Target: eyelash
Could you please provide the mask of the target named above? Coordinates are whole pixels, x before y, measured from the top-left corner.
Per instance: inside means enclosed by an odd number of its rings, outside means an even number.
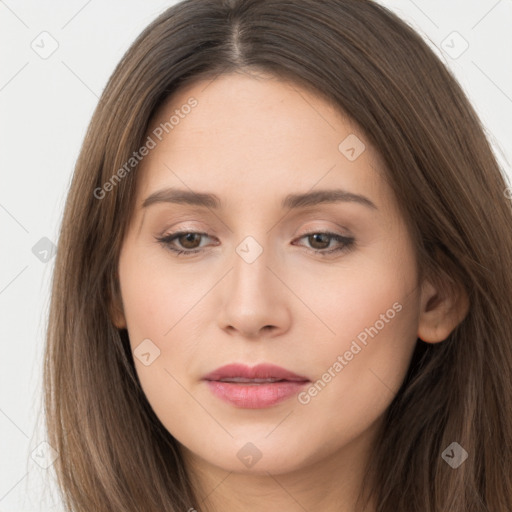
[[[356,239],[325,231],[312,231],[301,236],[298,240],[317,234],[326,235],[338,242],[344,243],[342,247],[327,250],[325,249],[316,249],[306,248],[308,251],[321,256],[327,256],[336,253],[342,253],[347,252],[353,248]],[[171,246],[172,241],[182,236],[189,234],[201,235],[208,236],[207,233],[192,231],[178,231],[180,232],[171,233],[162,237],[156,237],[156,240],[160,243],[167,249],[172,251],[178,256],[186,256],[198,253],[202,251],[202,249],[193,249],[183,250],[177,249]]]

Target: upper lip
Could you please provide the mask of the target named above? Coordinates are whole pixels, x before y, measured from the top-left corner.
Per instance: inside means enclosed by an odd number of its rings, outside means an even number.
[[[224,379],[230,379],[237,378],[249,380],[262,379],[268,379],[292,381],[310,381],[306,377],[296,374],[281,367],[271,364],[259,364],[253,367],[250,367],[243,364],[233,363],[218,368],[203,377],[204,380],[217,381]]]

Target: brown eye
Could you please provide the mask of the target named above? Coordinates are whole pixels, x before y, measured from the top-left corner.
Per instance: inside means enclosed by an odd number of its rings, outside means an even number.
[[[332,236],[325,233],[317,233],[308,235],[308,239],[312,248],[316,250],[320,250],[325,249],[329,246]]]
[[[343,236],[335,233],[327,232],[313,232],[302,235],[299,239],[307,239],[306,249],[315,254],[322,256],[327,256],[336,253],[348,252],[350,250],[354,247],[355,239],[356,238]],[[334,241],[334,247],[328,247],[331,245],[331,241]]]
[[[176,238],[181,246],[186,249],[194,249],[200,246],[196,242],[200,244],[201,234],[192,232],[181,235]]]
[[[156,240],[164,246],[178,255],[191,255],[203,251],[203,249],[200,245],[201,239],[205,237],[209,238],[207,234],[205,233],[189,231],[183,231],[181,232],[171,233],[162,237],[156,237]]]

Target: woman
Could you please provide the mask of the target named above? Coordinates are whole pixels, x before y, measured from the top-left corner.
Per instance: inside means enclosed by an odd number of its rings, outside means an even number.
[[[46,409],[49,443],[60,453],[55,465],[66,505],[72,511],[284,510],[501,512],[512,509],[512,383],[511,212],[506,185],[475,112],[449,72],[415,32],[386,9],[370,1],[186,0],[167,10],[139,36],[115,70],[101,98],[84,141],[65,208],[54,277],[45,365]]]

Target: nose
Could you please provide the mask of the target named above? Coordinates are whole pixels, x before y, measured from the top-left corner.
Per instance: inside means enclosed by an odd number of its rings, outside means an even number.
[[[256,245],[256,243],[246,245],[240,244],[238,250],[234,256],[231,270],[223,281],[220,290],[220,309],[218,319],[219,327],[230,334],[252,339],[258,339],[277,336],[284,333],[289,329],[291,317],[289,303],[292,294],[285,284],[287,280],[286,272],[279,266],[277,259],[272,256],[267,248]],[[255,254],[247,258],[247,247],[249,252],[257,250],[257,257],[253,260]]]

